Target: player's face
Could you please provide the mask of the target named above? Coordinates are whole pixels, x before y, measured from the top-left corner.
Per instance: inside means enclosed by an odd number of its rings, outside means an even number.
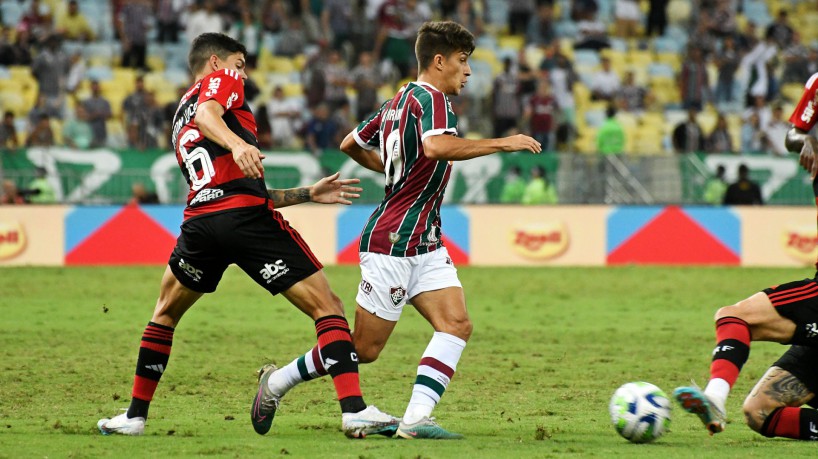
[[[467,82],[468,78],[471,74],[471,69],[468,61],[469,55],[464,52],[457,52],[448,56],[445,62],[443,71],[444,75],[445,87],[440,89],[447,95],[459,95],[462,89]]]
[[[217,58],[217,64],[218,68],[216,70],[223,68],[235,70],[241,75],[243,81],[247,79],[245,58],[244,54],[240,53],[234,53],[229,56],[224,60]]]

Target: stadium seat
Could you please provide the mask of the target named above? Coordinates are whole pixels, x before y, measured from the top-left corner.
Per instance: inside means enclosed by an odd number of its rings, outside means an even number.
[[[507,35],[501,35],[497,40],[497,48],[509,48],[513,49],[518,50],[522,49],[525,45],[525,40],[523,36]]]
[[[804,91],[804,84],[798,83],[787,83],[780,88],[780,92],[782,96],[786,99],[790,101],[797,102],[801,97]]]

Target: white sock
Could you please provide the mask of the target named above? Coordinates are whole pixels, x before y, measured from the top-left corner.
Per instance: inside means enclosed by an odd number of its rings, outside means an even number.
[[[709,381],[704,390],[704,394],[716,402],[720,404],[720,408],[723,408],[730,391],[730,385],[726,380],[719,378],[714,378]]]
[[[451,380],[466,343],[465,341],[453,335],[440,332],[435,332],[423,355],[417,371],[417,375],[411,398],[403,418],[403,423],[410,424],[418,422],[424,417],[429,417],[434,407],[439,401]]]
[[[320,377],[325,376],[327,373],[322,364],[320,354],[317,346],[305,354],[296,359],[272,374],[268,380],[268,386],[274,394],[280,397],[284,396],[288,391],[300,383]]]

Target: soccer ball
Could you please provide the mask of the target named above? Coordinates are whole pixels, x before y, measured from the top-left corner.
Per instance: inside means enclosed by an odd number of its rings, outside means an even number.
[[[671,404],[667,396],[658,386],[645,382],[631,382],[623,385],[616,390],[610,402],[609,409],[613,425],[618,433],[629,441],[635,443],[645,443],[653,441],[663,435],[668,429],[670,422]]]

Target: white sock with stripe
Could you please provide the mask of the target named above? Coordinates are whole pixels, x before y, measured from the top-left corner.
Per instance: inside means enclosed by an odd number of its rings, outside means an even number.
[[[280,397],[286,394],[290,389],[303,382],[327,375],[327,373],[322,363],[318,346],[314,348],[272,374],[268,380],[268,386],[272,392]]]
[[[435,332],[429,344],[424,352],[417,371],[417,375],[411,398],[402,421],[407,424],[413,424],[429,416],[448,386],[455,372],[457,364],[466,345],[465,341],[453,335],[440,332]]]

